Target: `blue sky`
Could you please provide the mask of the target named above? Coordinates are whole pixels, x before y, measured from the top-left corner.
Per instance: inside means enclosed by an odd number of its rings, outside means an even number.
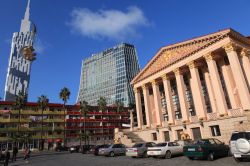
[[[81,67],[81,61],[92,54],[113,46],[121,42],[127,42],[135,45],[137,49],[141,69],[150,60],[160,47],[173,43],[213,32],[230,27],[244,35],[250,36],[250,1],[248,0],[188,0],[157,0],[153,1],[147,0],[43,0],[31,0],[31,20],[37,25],[38,33],[36,41],[37,59],[32,66],[31,79],[29,91],[29,101],[37,101],[37,97],[43,94],[48,96],[51,102],[61,102],[58,96],[60,89],[66,86],[71,90],[71,95],[69,103],[74,104],[76,99],[79,86]],[[25,0],[0,0],[0,98],[4,96],[4,87],[10,50],[10,44],[13,32],[19,31],[21,19],[23,18],[27,1]]]

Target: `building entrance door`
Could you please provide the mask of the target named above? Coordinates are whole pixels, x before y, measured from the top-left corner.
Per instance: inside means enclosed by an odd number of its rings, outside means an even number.
[[[201,136],[201,132],[199,127],[195,128],[192,128],[193,136],[194,140],[197,140],[203,138]]]

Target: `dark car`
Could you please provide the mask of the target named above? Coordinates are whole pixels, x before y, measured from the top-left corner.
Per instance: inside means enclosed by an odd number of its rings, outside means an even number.
[[[69,149],[70,154],[71,153],[75,152],[79,152],[80,150],[80,145],[76,145],[78,146],[71,146]]]
[[[229,146],[225,144],[217,139],[216,139],[210,138],[212,139],[202,139],[195,142],[194,144],[186,146],[183,147],[183,151],[185,156],[192,160],[195,159],[207,159],[211,161],[215,159],[216,158],[221,157],[228,156]]]
[[[59,151],[57,152],[64,151],[68,151],[69,148],[65,146],[57,146],[55,149],[55,151]]]
[[[91,153],[95,155],[98,156],[99,149],[101,148],[105,148],[109,146],[110,145],[104,144],[100,145],[93,146],[90,150],[90,154]]]
[[[82,145],[82,151],[81,151],[83,154],[90,153],[91,149],[95,146],[93,145]]]

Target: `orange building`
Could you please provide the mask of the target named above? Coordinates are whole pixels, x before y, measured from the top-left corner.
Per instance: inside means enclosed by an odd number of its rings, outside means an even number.
[[[221,31],[163,47],[162,47],[138,75],[131,82],[134,88],[136,104],[137,122],[137,126],[132,127],[133,134],[142,140],[147,141],[154,141],[158,142],[178,140],[181,139],[181,133],[193,139],[211,137],[215,137],[228,143],[232,131],[239,130],[250,130],[250,96],[249,92],[250,88],[250,39],[231,29],[226,29]],[[129,130],[125,132],[129,135]]]

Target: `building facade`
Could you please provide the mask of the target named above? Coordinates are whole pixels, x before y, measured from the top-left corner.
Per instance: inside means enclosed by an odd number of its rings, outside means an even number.
[[[89,111],[86,117],[85,117],[79,112],[79,108],[78,104],[67,111],[66,125],[67,137],[68,146],[73,145],[79,145],[79,134],[80,130],[83,134],[84,132],[84,127],[86,132],[86,134],[90,136],[89,137],[87,142],[92,145],[113,143],[114,141],[114,129],[117,128],[122,129],[123,127],[124,129],[123,124],[129,124],[129,115],[128,108],[124,108],[122,112],[117,112],[117,108],[115,107],[107,107],[105,111],[104,112],[100,112],[97,106],[89,106]],[[84,141],[81,143],[84,144]]]
[[[30,81],[31,64],[34,59],[34,55],[32,52],[34,40],[36,33],[36,29],[34,24],[29,20],[29,16],[30,14],[29,12],[30,0],[28,2],[24,18],[21,23],[20,32],[16,32],[13,34],[11,48],[7,74],[5,86],[4,99],[6,101],[14,101],[16,96],[19,92],[23,92],[24,94],[28,94],[29,83]],[[30,51],[30,55],[26,56],[24,52]]]
[[[45,149],[55,147],[62,144],[65,138],[66,146],[79,145],[79,136],[81,129],[84,134],[84,124],[86,133],[89,135],[88,143],[93,144],[112,143],[114,140],[114,128],[123,128],[121,124],[129,124],[129,117],[128,108],[124,108],[122,112],[117,112],[116,107],[107,107],[106,111],[100,113],[97,107],[89,107],[89,111],[85,120],[79,111],[81,106],[77,105],[67,105],[65,110],[62,104],[53,103],[49,103],[47,108],[43,111],[42,111],[37,103],[27,103],[22,110],[15,109],[15,102],[0,101],[0,150],[7,148],[12,149],[13,143],[18,142],[18,146],[21,150],[27,144],[32,149],[39,149],[37,148]],[[19,136],[17,140],[17,135]]]
[[[154,141],[158,142],[179,140],[185,138],[190,138],[195,140],[201,138],[215,137],[228,144],[232,131],[250,130],[250,98],[249,94],[250,80],[250,39],[231,29],[227,29],[221,31],[161,48],[149,63],[145,67],[132,81],[134,89],[136,104],[137,122],[137,126],[131,129],[139,137],[145,141]]]
[[[123,102],[126,107],[130,103],[134,103],[134,96],[132,87],[130,84],[130,82],[139,71],[140,70],[135,47],[132,45],[123,43],[114,47],[93,55],[83,61],[82,66],[81,78],[77,101],[87,101],[89,105],[96,106],[98,101],[100,97],[105,97],[107,101],[108,105],[112,105],[117,101]]]

